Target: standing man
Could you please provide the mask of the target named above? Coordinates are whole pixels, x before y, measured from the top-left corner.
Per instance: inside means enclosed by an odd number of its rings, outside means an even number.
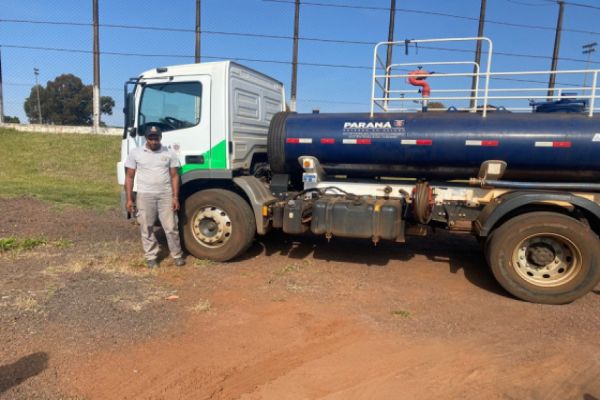
[[[138,220],[141,227],[141,235],[147,266],[151,268],[158,267],[157,255],[159,251],[159,246],[153,228],[158,217],[165,232],[170,252],[177,266],[184,266],[185,262],[181,248],[178,227],[177,212],[180,206],[178,197],[180,185],[178,170],[180,164],[176,155],[161,145],[162,131],[156,126],[149,126],[145,131],[146,141],[145,146],[136,148],[131,151],[125,164],[126,170],[126,179],[125,186],[127,197],[127,210],[133,214],[137,204]],[[134,200],[133,184],[137,173],[137,195]]]

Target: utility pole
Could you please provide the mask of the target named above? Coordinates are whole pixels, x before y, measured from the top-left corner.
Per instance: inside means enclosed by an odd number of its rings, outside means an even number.
[[[99,32],[98,9],[98,0],[93,0],[93,77],[94,75],[93,90],[93,132],[98,134],[100,125],[100,77]]]
[[[295,0],[295,10],[294,25],[293,48],[292,73],[291,87],[290,110],[296,112],[297,80],[297,73],[298,51],[299,18],[300,8],[300,0]]]
[[[196,0],[196,14],[195,37],[195,63],[200,63],[201,61],[200,51],[201,49],[200,37],[201,31],[200,26],[201,28],[201,0]]]
[[[591,58],[591,54],[595,52],[598,44],[597,42],[592,42],[594,43],[589,43],[582,46],[582,54],[586,54],[587,56],[586,65],[585,69],[587,70],[589,67],[590,60]],[[587,73],[584,73],[584,83],[583,81],[584,92],[584,94],[586,89],[587,83]],[[0,73],[1,75],[1,70]]]
[[[5,122],[4,121],[3,101],[3,81],[2,76],[1,57],[1,45],[0,47],[0,124]]]
[[[559,5],[559,13],[557,23],[555,38],[553,56],[552,62],[551,71],[556,71],[557,67],[561,36],[563,22],[564,10],[564,0],[556,0]],[[550,74],[549,85],[547,97],[550,102],[554,96],[554,90],[556,78],[556,74],[552,73],[554,74]]]
[[[38,124],[42,124],[41,104],[40,102],[39,83],[38,84],[39,69],[34,67],[35,83],[37,98],[38,119]]]
[[[482,46],[482,41],[478,40],[476,44],[476,48],[475,61],[476,65],[474,65],[473,70],[472,87],[472,91],[470,103],[470,108],[476,110],[478,93],[476,89],[478,83],[479,77],[477,73],[480,69],[481,58]],[[481,2],[479,22],[478,31],[477,37],[481,38],[484,34],[485,14],[486,14],[487,0],[482,0]]]
[[[386,62],[386,71],[385,88],[384,99],[385,97],[384,105],[387,109],[387,98],[389,98],[390,83],[390,72],[391,74],[390,65],[392,64],[393,54],[393,47],[392,43],[387,45]],[[396,0],[391,0],[390,9],[389,19],[388,42],[394,42],[395,13],[396,15]]]

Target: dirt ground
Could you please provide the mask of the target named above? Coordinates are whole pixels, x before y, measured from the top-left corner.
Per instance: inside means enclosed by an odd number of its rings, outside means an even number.
[[[496,284],[486,267],[478,245],[470,236],[439,232],[429,238],[412,238],[404,245],[347,240],[272,234],[258,239],[242,260],[221,264],[189,258],[187,267],[177,269],[167,257],[156,272],[144,268],[137,228],[113,212],[102,213],[72,208],[57,208],[32,199],[0,200],[0,237],[43,238],[47,243],[32,249],[0,253],[0,397],[8,399],[514,399],[600,399],[600,287],[572,304],[561,306],[536,305],[513,299]]]

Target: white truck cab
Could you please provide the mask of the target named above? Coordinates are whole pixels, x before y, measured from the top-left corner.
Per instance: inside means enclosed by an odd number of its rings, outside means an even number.
[[[124,163],[131,149],[145,145],[145,128],[152,125],[160,127],[163,132],[162,144],[176,153],[180,159],[182,179],[189,181],[192,175],[197,179],[220,176],[231,178],[235,170],[251,170],[256,163],[266,160],[267,136],[269,124],[274,114],[285,110],[285,97],[283,84],[263,74],[230,61],[162,67],[144,72],[139,77],[128,82],[133,85],[133,90],[126,94],[126,125],[121,148],[121,159],[117,165],[118,184],[124,185],[125,177]]]

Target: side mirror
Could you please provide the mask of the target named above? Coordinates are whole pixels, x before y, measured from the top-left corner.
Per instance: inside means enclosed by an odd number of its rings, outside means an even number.
[[[126,101],[124,109],[126,119],[128,123],[128,126],[132,125],[134,120],[135,106],[135,98],[133,93],[127,93],[126,97]]]
[[[132,137],[135,137],[137,133],[137,129],[134,127],[128,127],[127,130],[128,135]]]

